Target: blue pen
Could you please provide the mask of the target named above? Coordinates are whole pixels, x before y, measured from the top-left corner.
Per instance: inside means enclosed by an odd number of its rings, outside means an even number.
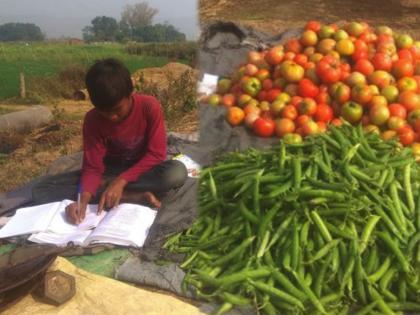
[[[80,210],[81,194],[81,184],[79,183],[78,187],[77,202],[77,209],[76,214],[79,219],[81,218],[79,218]]]

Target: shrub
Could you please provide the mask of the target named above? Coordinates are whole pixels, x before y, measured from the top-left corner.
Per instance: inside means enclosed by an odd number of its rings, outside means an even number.
[[[30,76],[28,79],[28,98],[35,99],[42,101],[60,98],[71,99],[73,96],[75,91],[84,86],[84,80],[86,71],[86,67],[79,64],[73,64],[75,65],[70,65],[64,68],[55,75],[47,77],[43,76]]]
[[[126,45],[126,52],[130,54],[139,55],[154,56],[165,57],[171,60],[180,60],[187,61],[193,68],[196,63],[197,50],[198,46],[196,42],[183,42],[161,43],[145,43],[131,42]]]
[[[165,119],[168,123],[168,128],[171,128],[172,124],[176,124],[184,115],[193,111],[196,107],[196,79],[193,70],[187,70],[176,79],[170,73],[166,73],[166,77],[168,82],[168,87],[163,87],[157,83],[153,82],[145,82],[143,73],[141,74],[136,88],[140,92],[146,94],[155,96],[160,101],[165,115]]]

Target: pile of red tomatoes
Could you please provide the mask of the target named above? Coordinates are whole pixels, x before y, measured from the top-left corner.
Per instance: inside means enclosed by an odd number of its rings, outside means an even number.
[[[408,34],[398,34],[386,26],[373,27],[364,22],[350,22],[340,27],[335,24],[324,25],[316,21],[311,21],[306,24],[300,38],[291,38],[284,43],[264,51],[250,51],[246,61],[228,78],[219,79],[217,93],[208,97],[207,102],[212,105],[223,105],[227,107],[227,121],[234,126],[244,124],[257,135],[263,137],[283,137],[292,142],[299,142],[305,136],[326,131],[329,124],[340,125],[344,120],[354,124],[362,123],[366,131],[379,133],[383,139],[397,138],[405,146],[411,145],[418,154],[420,147],[420,41],[416,41]]]

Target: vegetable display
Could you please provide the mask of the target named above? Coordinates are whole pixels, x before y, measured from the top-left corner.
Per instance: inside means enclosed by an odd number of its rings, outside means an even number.
[[[311,20],[305,26],[300,38],[290,38],[282,45],[278,45],[262,51],[250,51],[245,62],[228,78],[221,78],[218,83],[217,93],[207,98],[210,105],[223,105],[227,107],[227,120],[233,127],[243,123],[258,136],[265,137],[277,136],[282,137],[290,133],[304,136],[325,132],[329,124],[340,125],[343,119],[353,124],[362,123],[367,130],[380,133],[384,139],[395,137],[405,146],[412,146],[418,154],[420,147],[420,41],[416,41],[408,34],[398,34],[386,26],[373,27],[363,22],[352,22],[339,26],[335,24],[323,24]]]
[[[396,140],[383,141],[376,133],[365,133],[361,126],[354,127],[345,123],[342,127],[330,127],[329,132],[310,137],[303,143],[286,143],[283,139],[279,144],[264,150],[250,149],[246,151],[226,154],[215,164],[202,170],[199,191],[199,213],[196,222],[187,230],[169,237],[164,247],[174,252],[186,254],[181,267],[187,272],[183,286],[192,288],[199,299],[218,302],[221,306],[216,314],[221,314],[236,306],[250,305],[256,307],[264,314],[397,314],[401,311],[420,311],[420,166],[415,161],[410,149],[401,147]]]

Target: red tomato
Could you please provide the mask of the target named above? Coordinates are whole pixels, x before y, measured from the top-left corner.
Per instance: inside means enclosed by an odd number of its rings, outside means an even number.
[[[355,50],[358,51],[366,51],[368,50],[368,46],[366,42],[360,39],[356,39],[354,42]]]
[[[341,71],[344,72],[351,72],[351,67],[349,63],[345,62],[346,63],[341,63],[340,66]]]
[[[336,59],[332,57],[333,58],[327,58],[330,56],[326,56],[321,59],[318,63],[316,68],[316,72],[323,82],[327,84],[331,84],[338,81],[340,79],[341,75],[341,71],[340,64],[339,60]]]
[[[312,116],[313,115],[316,113],[317,105],[315,101],[311,98],[305,98],[299,103],[298,108],[299,114],[304,115]]]
[[[345,84],[339,82],[337,88],[333,91],[332,96],[334,99],[336,101],[341,104],[343,104],[348,101],[350,100],[351,92],[351,90],[349,86]]]
[[[323,121],[319,121],[317,122],[318,128],[318,132],[322,133],[326,132],[327,128],[327,124]]]
[[[314,62],[310,61],[308,61],[303,67],[306,69],[311,69],[316,67],[314,66],[316,66]]]
[[[257,118],[259,119],[256,119],[253,125],[253,130],[255,134],[261,137],[268,137],[272,136],[274,132],[275,126],[274,122],[272,120],[261,118]]]
[[[407,125],[401,128],[397,131],[400,142],[405,146],[409,145],[414,142],[416,135],[413,130],[410,126]]]
[[[276,136],[281,137],[282,137],[287,134],[292,133],[294,132],[295,128],[295,123],[291,120],[287,118],[283,118],[281,119],[277,119],[275,122],[275,132]]]
[[[293,52],[289,51],[287,51],[284,56],[284,60],[288,60],[292,61],[295,57],[297,55]]]
[[[301,127],[299,128],[302,128],[302,132],[304,136],[306,136],[317,133],[319,130],[318,124],[315,122],[311,120],[309,121]]]
[[[340,118],[336,118],[332,120],[331,123],[333,125],[337,127],[341,126],[343,123],[343,122]]]
[[[311,20],[313,21],[308,21],[305,26],[305,29],[310,30],[317,32],[319,31],[321,27],[321,23],[317,21]]]
[[[328,92],[320,92],[315,99],[316,102],[319,103],[329,104],[331,102],[331,98]]]
[[[307,79],[304,78],[299,81],[298,92],[299,95],[303,97],[309,97],[314,98],[319,94],[319,90],[318,86],[314,84],[311,80]]]
[[[302,45],[298,39],[296,38],[292,38],[288,40],[285,45],[285,51],[288,52],[292,52],[296,54],[299,54],[302,50]]]
[[[399,95],[398,100],[398,102],[404,106],[407,110],[409,112],[418,108],[420,108],[420,95],[415,92],[411,91],[404,91]]]
[[[412,50],[406,49],[402,49],[398,51],[398,58],[401,59],[407,59],[412,62],[414,58],[413,59],[413,55],[411,51]]]
[[[416,60],[420,59],[420,47],[418,45],[414,45],[409,49],[414,60]]]
[[[265,55],[264,58],[267,63],[271,65],[276,65],[280,64],[284,57],[284,53],[283,48],[282,46],[275,46],[271,48],[270,48]]]
[[[301,127],[305,124],[310,120],[310,117],[307,115],[301,115],[297,117],[295,121],[297,126],[300,127]]]
[[[340,80],[342,81],[346,81],[350,75],[350,72],[344,71],[341,72]]]
[[[360,59],[358,60],[357,60],[355,65],[354,66],[353,70],[356,71],[357,71],[367,76],[374,72],[374,67],[370,61],[366,59]]]
[[[336,32],[338,29],[338,25],[334,23],[329,24],[329,26]]]
[[[355,61],[362,59],[367,59],[368,57],[368,51],[366,50],[357,50],[352,54],[351,58]]]
[[[266,100],[271,103],[274,102],[278,95],[280,95],[282,91],[280,90],[282,89],[272,89],[268,91],[266,96]]]
[[[266,91],[268,91],[273,88],[273,81],[270,79],[265,79],[262,84],[263,89]]]
[[[414,68],[412,62],[408,59],[400,59],[395,62],[394,63],[392,67],[392,73],[396,79],[408,76],[412,76],[414,73]]]
[[[328,122],[332,120],[334,118],[333,111],[332,107],[329,106],[325,104],[318,104],[314,117],[317,122]]]
[[[287,105],[283,110],[281,116],[284,118],[288,118],[292,120],[295,120],[297,118],[298,114],[297,108],[295,106],[291,105]]]
[[[290,104],[296,107],[297,107],[299,103],[303,100],[303,97],[299,96],[293,96],[291,99],[291,100]]]
[[[390,71],[392,67],[392,60],[390,56],[384,53],[376,53],[371,60],[373,65],[375,68],[375,70],[379,70]]]
[[[367,85],[357,84],[352,88],[351,93],[352,100],[353,100],[358,103],[363,105],[368,103],[372,98],[373,94],[371,88]]]
[[[258,91],[257,98],[260,102],[265,101],[267,101],[267,91],[263,90],[259,92]]]
[[[390,116],[392,117],[394,116],[399,117],[403,119],[406,119],[407,117],[407,111],[405,107],[400,104],[396,103],[395,103],[388,105],[388,108],[390,112]]]
[[[295,62],[300,65],[304,67],[305,65],[308,61],[308,57],[306,55],[302,54],[297,54],[294,59]]]

